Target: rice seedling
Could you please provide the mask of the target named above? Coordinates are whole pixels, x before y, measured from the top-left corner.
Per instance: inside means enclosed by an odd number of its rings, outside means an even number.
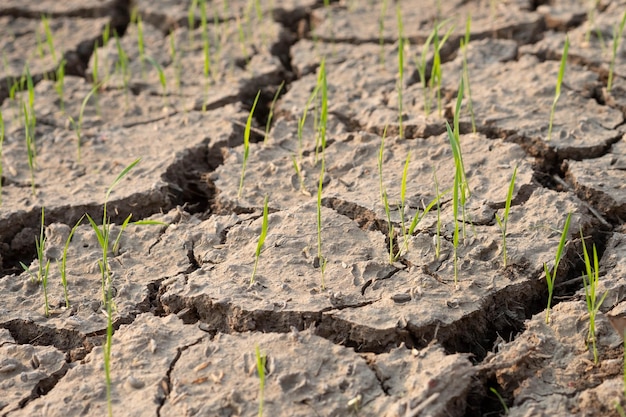
[[[509,213],[514,190],[517,171],[518,167],[516,166],[513,172],[510,182],[506,199],[504,212],[501,218],[496,212],[495,218],[500,229],[502,234],[502,243],[503,263],[503,267],[506,268],[507,266],[507,254],[506,237]]]
[[[597,251],[595,244],[592,245],[593,261],[593,265],[586,247],[585,241],[581,228],[580,233],[583,251],[585,266],[585,272],[582,276],[586,303],[589,316],[589,324],[588,335],[586,340],[588,347],[591,343],[594,359],[594,364],[598,364],[599,360],[596,343],[596,329],[595,322],[596,316],[608,293],[609,292],[605,292],[598,301],[597,296],[597,289],[599,281],[599,263]]]
[[[111,374],[111,354],[113,327],[113,323],[112,319],[113,309],[112,278],[108,258],[110,240],[111,224],[107,211],[107,205],[110,194],[113,189],[130,170],[141,161],[137,159],[122,170],[122,171],[116,178],[106,192],[103,207],[103,212],[102,225],[98,226],[91,216],[85,214],[89,222],[96,235],[99,244],[102,250],[102,257],[97,261],[101,272],[102,278],[103,303],[105,307],[105,312],[107,319],[107,324],[106,339],[104,349],[104,362],[107,402],[108,416],[112,417]],[[127,225],[130,215],[125,222]],[[122,232],[120,230],[117,241]]]
[[[198,4],[198,0],[192,0],[189,7],[187,16],[189,45],[190,50],[193,50],[193,45],[194,41],[193,32],[192,32],[195,26],[195,11]]]
[[[562,82],[564,77],[568,53],[569,45],[569,39],[566,35],[566,38],[561,60],[556,86],[555,95],[551,109],[550,116],[548,131],[547,140],[549,141],[551,138],[552,129],[553,125],[554,115],[556,108],[557,103],[560,96]]]
[[[42,286],[44,294],[44,313],[45,317],[49,317],[49,310],[48,293],[47,288],[48,290],[48,282],[49,272],[50,262],[49,258],[46,262],[45,270],[42,277]]]
[[[591,32],[592,28],[595,24],[595,13],[600,1],[601,0],[592,0],[592,2],[589,7],[587,11],[587,28],[584,39],[587,44],[590,40]]]
[[[626,417],[626,412],[620,404],[618,400],[616,400],[615,403],[615,407],[620,417]],[[626,380],[625,383],[626,385]]]
[[[322,223],[321,206],[322,208],[321,199],[322,195],[323,183],[325,171],[325,160],[326,159],[322,158],[321,163],[321,167],[319,180],[317,194],[317,261],[318,261],[321,273],[321,289],[324,290],[325,288],[325,269],[327,264],[327,260],[322,252]]]
[[[267,371],[265,370],[267,357],[268,356],[261,354],[258,344],[255,348],[255,352],[257,373],[259,377],[259,402],[258,417],[262,417],[263,413],[264,401],[264,392],[266,375],[265,372]]]
[[[239,43],[241,47],[242,53],[244,58],[248,63],[249,58],[247,49],[246,44],[246,37],[243,25],[242,26],[241,20],[239,16],[236,16],[236,22],[238,34]]]
[[[457,256],[459,240],[459,208],[461,208],[463,215],[463,236],[465,225],[465,205],[466,199],[469,195],[469,190],[465,173],[460,143],[459,120],[460,110],[464,92],[463,78],[461,76],[454,116],[454,131],[446,120],[447,134],[452,148],[455,167],[455,171],[453,187],[453,210],[454,232],[453,238],[454,254],[454,278],[455,286],[458,286],[458,256]]]
[[[292,161],[294,169],[299,180],[300,187],[300,191],[304,193],[306,193],[306,191],[304,183],[304,178],[300,169],[299,164],[297,160],[295,155],[292,155]]]
[[[441,209],[440,204],[438,199],[437,204],[437,216],[436,233],[434,237],[435,251],[436,259],[439,259],[440,255],[441,243]],[[439,196],[439,185],[436,172],[436,168],[433,167],[433,178],[435,186],[435,194]]]
[[[269,112],[265,128],[264,143],[266,142],[269,135],[269,132],[274,114],[274,110],[276,103],[285,84],[285,83],[284,79],[279,86],[275,93],[269,109]]]
[[[252,120],[253,116],[258,100],[260,96],[261,90],[259,90],[256,96],[249,114],[247,120],[246,125],[244,131],[244,150],[242,166],[241,174],[238,193],[238,199],[240,199],[242,193],[247,162],[249,155],[249,141],[251,129]]]
[[[130,79],[129,58],[127,54],[124,50],[121,44],[120,39],[116,31],[114,34],[117,49],[118,59],[115,66],[116,68],[116,73],[119,73],[122,78],[123,86],[125,92],[126,98],[126,103],[128,106],[128,95],[129,85]]]
[[[404,80],[404,35],[402,17],[400,5],[399,2],[396,7],[398,31],[398,65],[399,77],[397,85],[398,103],[398,114],[399,134],[400,138],[404,138],[403,123],[403,98],[402,96]]]
[[[389,264],[392,264],[396,259],[393,248],[394,248],[394,238],[395,232],[390,213],[390,207],[387,192],[383,182],[383,171],[384,149],[385,140],[386,138],[388,125],[386,125],[384,129],[379,150],[378,159],[379,184],[381,200],[384,208],[387,220],[389,245]]]
[[[255,260],[252,274],[250,282],[251,287],[254,283],[255,277],[259,259],[267,233],[268,225],[268,198],[266,195],[264,203],[261,234],[260,234],[255,253]]]
[[[33,196],[36,195],[35,182],[36,151],[35,142],[35,117],[33,109],[28,109],[25,103],[23,103],[24,126],[25,132],[25,139],[31,182],[31,189]]]
[[[379,58],[381,66],[384,66],[385,62],[384,38],[384,21],[387,11],[387,0],[382,1],[381,13],[378,20],[379,38],[380,52],[380,56]]]
[[[317,83],[317,89],[321,92],[320,115],[318,129],[317,128],[318,134],[316,137],[315,154],[315,161],[318,162],[318,154],[321,147],[322,160],[324,159],[326,143],[327,124],[328,116],[328,93],[326,72],[325,65],[325,58],[322,58],[320,65]]]
[[[441,91],[442,79],[441,56],[440,52],[453,30],[454,26],[449,29],[442,38],[439,37],[438,32],[438,25],[435,24],[433,40],[433,61],[430,79],[430,91],[431,89],[430,97],[435,93],[437,100],[437,106],[439,117],[442,117],[442,104]]]
[[[64,90],[65,72],[65,68],[66,62],[64,58],[59,64],[56,72],[56,76],[55,89],[59,97],[60,103],[60,108],[62,113],[66,112],[65,111],[64,102]]]
[[[141,17],[138,13],[136,16],[136,22],[138,37],[138,42],[139,60],[142,79],[146,80],[145,79],[145,67],[144,63],[146,58],[145,53],[145,45],[144,40],[143,25]]]
[[[176,50],[176,43],[175,36],[172,31],[169,36],[170,56],[172,62],[174,66],[176,88],[180,93],[181,89],[182,65]]]
[[[79,163],[81,159],[82,126],[83,122],[83,117],[86,106],[91,96],[96,94],[102,83],[93,86],[89,93],[85,97],[82,102],[79,113],[78,122],[72,116],[68,116],[70,122],[74,128],[77,139],[77,159]]]
[[[626,21],[626,12],[624,12],[622,19],[619,25],[613,28],[613,35],[612,52],[607,83],[607,92],[610,92],[612,88],[614,69],[617,53],[619,47],[619,43],[621,39]]]
[[[59,266],[59,270],[61,275],[61,281],[64,293],[65,306],[68,308],[70,307],[68,287],[67,278],[67,254],[71,240],[78,227],[82,222],[85,216],[83,215],[72,228],[66,240],[62,254]]]
[[[53,36],[50,27],[49,21],[47,16],[46,15],[42,15],[41,17],[44,28],[44,31],[46,35],[46,41],[48,45],[49,50],[54,62],[56,62],[57,58],[56,57],[56,53],[53,40]]]
[[[553,293],[556,276],[567,238],[571,217],[571,213],[568,213],[564,226],[559,244],[556,253],[554,266],[551,273],[548,267],[544,262],[544,269],[546,276],[546,281],[548,289],[548,298],[547,303],[545,323],[548,324],[550,321],[550,312]]]
[[[503,408],[505,416],[506,415],[508,415],[509,411],[509,409],[506,403],[503,398],[495,388],[491,387],[490,386],[490,391],[496,396]]]
[[[161,65],[155,60],[151,56],[146,56],[146,60],[157,70],[159,77],[159,81],[161,85],[163,97],[164,107],[167,107],[167,82],[165,74],[163,69]]]
[[[424,98],[424,109],[427,116],[430,114],[432,105],[431,98],[429,94],[429,84],[428,84],[426,71],[427,67],[427,55],[434,38],[439,36],[438,35],[439,30],[448,22],[447,20],[440,23],[436,24],[424,43],[422,47],[420,58],[419,61],[415,55],[415,65],[419,74]],[[434,61],[433,63],[433,70],[434,68]]]
[[[471,120],[472,128],[472,132],[476,134],[476,125],[471,93],[469,73],[467,62],[467,46],[470,42],[471,26],[471,14],[468,15],[466,22],[466,28],[464,37],[461,41],[460,47],[463,52],[463,69],[464,85],[467,92],[467,108],[469,111]]]
[[[20,263],[25,272],[27,272],[31,277],[32,282],[36,282],[39,283],[43,281],[44,275],[46,272],[44,264],[45,256],[45,247],[46,243],[45,228],[45,210],[43,206],[41,212],[40,232],[39,236],[35,240],[35,244],[38,262],[38,267],[36,275],[33,273],[28,266],[21,262]]]

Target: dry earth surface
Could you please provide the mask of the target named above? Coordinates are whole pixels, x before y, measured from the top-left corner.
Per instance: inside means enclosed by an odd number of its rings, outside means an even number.
[[[262,406],[264,416],[617,416],[625,405],[622,331],[626,323],[626,141],[626,44],[617,47],[611,90],[608,81],[615,34],[626,8],[626,0],[553,0],[277,1],[261,0],[199,1],[149,0],[29,1],[5,0],[0,3],[0,108],[4,127],[0,149],[0,416],[10,416],[131,416],[254,416]],[[458,131],[470,194],[462,214],[454,211],[454,156],[445,125],[453,121],[460,77],[466,73]],[[585,296],[582,234],[590,254],[594,243],[599,259],[596,302],[606,293],[595,320],[596,334],[589,334],[590,317]],[[568,213],[572,215],[562,258],[556,272],[550,320],[546,322],[548,294],[544,264],[551,272]],[[566,38],[571,45],[550,139],[548,123]],[[518,168],[506,232],[507,264],[498,219],[503,216],[513,169]],[[106,208],[111,238],[105,270],[95,224],[101,224]],[[251,284],[266,197],[268,202],[267,234]],[[422,87],[433,81],[431,69],[440,60],[441,94]],[[259,97],[251,122],[249,151],[243,147],[247,121],[258,91]],[[429,35],[436,26],[443,44],[437,58]],[[34,242],[39,238],[44,207],[45,241],[39,258]],[[137,158],[142,160],[106,194],[122,170]],[[460,48],[470,14],[469,44]],[[419,220],[410,234],[401,232],[417,215]],[[245,178],[240,189],[242,164],[248,154]],[[594,362],[591,340],[597,341],[598,361]],[[67,296],[61,279],[64,253]],[[386,193],[391,210],[384,210],[382,190]],[[49,267],[45,282],[36,274]],[[461,235],[455,250],[455,223]]]

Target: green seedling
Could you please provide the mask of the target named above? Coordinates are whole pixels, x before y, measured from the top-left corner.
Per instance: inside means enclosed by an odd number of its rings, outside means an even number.
[[[550,321],[550,312],[554,286],[558,269],[559,264],[562,257],[566,242],[571,218],[571,213],[568,213],[557,250],[555,258],[555,263],[551,273],[547,266],[544,262],[544,269],[546,276],[546,281],[548,288],[548,299],[547,303],[545,323],[548,324]]]
[[[381,66],[384,66],[385,62],[384,38],[384,22],[387,11],[387,0],[383,0],[381,9],[381,13],[378,20],[379,37],[380,53],[380,58],[379,58]]]
[[[92,95],[95,95],[97,91],[103,83],[101,83],[93,86],[89,93],[85,97],[82,102],[79,113],[78,122],[71,116],[69,116],[70,123],[71,123],[75,131],[77,139],[77,159],[79,163],[81,159],[82,128],[84,112],[88,102]]]
[[[622,19],[619,25],[613,28],[613,34],[612,53],[609,70],[607,85],[607,92],[610,92],[612,88],[613,79],[615,63],[620,41],[623,33],[626,22],[626,12],[624,12]]]
[[[163,69],[161,65],[155,60],[151,56],[146,56],[146,60],[157,70],[159,76],[159,80],[162,88],[164,106],[167,107],[167,83],[165,74]]]
[[[45,33],[46,35],[46,39],[50,53],[54,61],[55,63],[57,59],[56,57],[56,53],[53,40],[53,36],[51,32],[48,18],[44,15],[43,14],[41,18],[43,24]]]
[[[123,170],[113,182],[106,192],[104,201],[103,212],[102,225],[98,226],[94,220],[87,213],[86,215],[95,233],[100,246],[102,250],[102,256],[98,263],[102,276],[103,303],[105,306],[105,311],[107,318],[107,325],[106,340],[104,350],[104,361],[108,416],[112,417],[111,374],[111,354],[113,327],[112,315],[113,313],[112,277],[108,260],[111,226],[110,219],[107,212],[107,205],[110,194],[113,189],[130,170],[141,161],[137,158]],[[127,225],[130,215],[125,222]],[[120,230],[117,241],[122,232]]]
[[[269,135],[269,132],[271,125],[272,120],[274,115],[274,111],[275,105],[285,84],[285,83],[284,79],[279,86],[275,93],[269,109],[269,112],[265,128],[264,143],[266,142]]]
[[[258,344],[255,348],[255,352],[257,373],[259,377],[259,402],[258,417],[262,417],[263,413],[264,401],[264,392],[266,375],[265,372],[267,371],[265,370],[267,357],[268,356],[261,354]]]
[[[246,45],[246,37],[244,29],[240,19],[239,16],[236,16],[236,21],[237,29],[239,37],[239,41],[244,59],[248,62],[249,58]]]
[[[71,240],[74,234],[78,227],[81,223],[85,216],[83,215],[77,222],[71,230],[66,240],[59,266],[61,276],[61,280],[64,292],[64,296],[66,308],[70,307],[68,288],[67,277],[67,254]]]
[[[35,182],[36,151],[35,142],[35,120],[34,111],[28,109],[24,102],[23,107],[25,135],[25,139],[31,182],[31,189],[33,196],[36,195]]]
[[[549,141],[551,138],[552,129],[553,125],[554,115],[556,108],[557,103],[559,99],[566,66],[569,47],[569,39],[566,35],[566,38],[561,60],[556,86],[555,95],[551,108],[547,139]]]
[[[585,43],[589,43],[591,34],[592,28],[595,24],[595,12],[599,4],[600,0],[593,0],[587,11],[587,29],[585,33]]]
[[[124,90],[126,94],[126,103],[128,106],[128,90],[130,79],[129,58],[127,54],[124,50],[121,44],[120,39],[117,33],[118,32],[114,32],[115,39],[118,56],[118,60],[116,63],[116,73],[120,74],[122,78]]]
[[[58,67],[56,72],[56,76],[55,89],[59,97],[60,103],[60,108],[63,113],[65,112],[64,101],[64,90],[65,72],[65,68],[66,62],[63,58]]]
[[[321,92],[320,115],[318,129],[317,128],[318,134],[316,137],[315,156],[315,161],[318,161],[319,150],[321,149],[322,160],[324,159],[326,143],[327,131],[328,109],[328,100],[327,81],[325,65],[325,58],[322,58],[319,70],[317,85],[317,89]]]
[[[311,93],[303,111],[303,113],[299,120],[297,133],[298,139],[298,156],[300,161],[302,160],[303,148],[303,133],[309,109],[314,101],[317,97],[319,90],[319,82]]]
[[[190,50],[193,50],[193,45],[194,41],[193,32],[192,32],[195,26],[195,11],[198,4],[198,0],[192,0],[189,7],[188,12],[187,18],[188,28],[189,42],[189,46]]]
[[[322,208],[321,199],[322,195],[323,183],[325,171],[325,160],[326,159],[322,158],[320,176],[318,185],[317,196],[317,256],[321,273],[321,289],[324,290],[325,288],[325,271],[327,260],[322,252],[322,223],[321,206]]]
[[[44,313],[45,317],[49,317],[49,312],[48,291],[47,292],[48,285],[48,278],[49,274],[50,260],[48,259],[45,266],[41,281],[44,294]]]
[[[176,43],[175,36],[172,31],[169,36],[170,42],[170,54],[171,60],[174,66],[176,86],[176,88],[180,93],[181,89],[182,65],[176,50]]]
[[[43,281],[44,275],[46,272],[44,260],[45,260],[45,248],[46,244],[45,227],[45,210],[43,206],[41,212],[40,232],[39,237],[35,239],[36,253],[37,251],[38,266],[37,273],[33,274],[30,270],[24,263],[20,262],[20,264],[24,270],[24,271],[28,273],[31,277],[32,282],[36,282],[39,283]]]
[[[587,345],[591,344],[594,358],[594,364],[598,364],[599,360],[596,343],[596,329],[595,322],[596,316],[608,293],[609,292],[605,292],[598,301],[597,296],[597,291],[599,280],[599,263],[597,251],[595,244],[592,245],[593,259],[593,265],[587,250],[582,230],[580,228],[580,233],[583,251],[585,266],[585,272],[582,276],[586,303],[589,316],[589,327],[587,339]]]
[[[266,195],[264,202],[263,214],[262,227],[261,234],[260,234],[255,253],[255,260],[252,274],[250,282],[250,286],[254,285],[256,271],[257,269],[259,259],[267,233],[268,225],[268,198]]]
[[[415,65],[419,74],[424,98],[424,108],[426,115],[429,115],[431,111],[431,100],[428,91],[428,86],[426,70],[427,66],[427,55],[434,37],[438,35],[438,31],[448,22],[446,21],[436,24],[424,43],[422,47],[420,58],[418,62],[417,56],[415,56]]]
[[[455,169],[453,188],[453,210],[454,232],[453,238],[454,254],[454,278],[455,286],[458,286],[458,256],[457,256],[459,240],[459,208],[461,208],[463,215],[463,236],[465,225],[465,207],[466,199],[469,195],[469,189],[466,178],[460,142],[459,117],[464,90],[463,78],[461,77],[455,110],[454,119],[454,131],[446,120],[446,127],[453,154]]]
[[[506,403],[503,398],[495,388],[491,387],[490,390],[498,399],[503,408],[505,416],[509,414],[509,409]]]
[[[381,145],[379,149],[378,161],[379,181],[380,193],[381,199],[386,215],[388,228],[389,250],[389,263],[392,264],[397,259],[394,253],[394,238],[395,232],[390,213],[390,207],[387,192],[383,182],[383,172],[384,150],[385,139],[386,139],[388,125],[386,125],[383,131],[383,134],[381,140]]]
[[[295,155],[292,155],[292,161],[294,169],[299,180],[300,188],[301,193],[306,193],[306,191],[304,183],[304,178],[300,169],[297,159]]]
[[[471,93],[469,73],[467,62],[467,46],[470,42],[471,26],[471,15],[468,15],[466,23],[465,37],[461,41],[460,47],[463,52],[463,72],[464,82],[465,88],[467,92],[467,109],[469,110],[471,119],[472,127],[472,132],[476,134],[476,124]]]
[[[138,44],[139,58],[140,66],[142,77],[145,81],[145,71],[144,62],[146,57],[145,52],[144,36],[143,29],[143,25],[141,17],[137,13],[136,18],[136,22],[138,34]]]
[[[403,99],[402,92],[403,94],[404,76],[404,35],[402,17],[400,5],[399,2],[396,7],[398,30],[398,63],[399,77],[397,85],[398,103],[398,114],[399,134],[400,138],[404,138],[403,123]]]
[[[510,182],[506,199],[505,204],[505,208],[504,213],[502,218],[496,212],[495,218],[500,229],[502,234],[502,241],[503,263],[504,268],[508,267],[507,266],[507,254],[506,237],[509,213],[514,190],[516,177],[517,173],[517,165],[513,172]]]
[[[430,82],[431,98],[434,93],[437,98],[437,106],[439,117],[442,117],[442,108],[441,87],[442,83],[441,50],[451,34],[454,28],[454,25],[445,33],[444,37],[440,39],[438,33],[438,27],[435,25],[435,34],[433,38],[433,64],[431,72]]]
[[[440,256],[441,242],[441,209],[440,204],[438,199],[437,202],[437,215],[436,234],[434,238],[435,240],[435,251],[436,259],[438,260]],[[433,167],[433,178],[435,186],[435,194],[439,196],[439,185],[436,172],[436,168]]]
[[[256,96],[249,114],[247,120],[246,125],[244,131],[244,151],[243,158],[241,175],[238,193],[238,199],[241,198],[242,193],[246,168],[249,155],[249,143],[251,128],[252,120],[257,103],[260,96],[261,90],[259,90]]]
[[[620,404],[618,400],[616,400],[615,403],[615,408],[618,413],[620,417],[626,417],[626,412]],[[626,384],[626,381],[625,382]]]

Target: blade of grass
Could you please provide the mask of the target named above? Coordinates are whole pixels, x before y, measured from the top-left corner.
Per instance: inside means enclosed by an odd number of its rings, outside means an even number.
[[[517,171],[518,167],[516,166],[513,172],[510,182],[507,195],[505,202],[505,208],[504,213],[502,219],[496,212],[495,217],[502,234],[503,262],[503,267],[506,268],[507,266],[507,252],[506,239],[508,220],[509,213],[513,194],[514,190]]]
[[[564,226],[559,244],[557,250],[555,258],[555,263],[551,273],[547,266],[544,262],[544,271],[546,275],[546,281],[548,288],[548,298],[546,312],[546,317],[545,321],[547,325],[550,321],[550,313],[553,291],[559,264],[561,259],[566,242],[571,219],[571,213],[568,213]]]
[[[268,225],[268,198],[266,195],[264,202],[263,214],[262,227],[261,233],[259,237],[255,253],[255,260],[252,274],[250,282],[250,286],[254,284],[254,281],[257,269],[259,259],[267,233]]]
[[[625,11],[619,25],[613,28],[613,33],[612,54],[610,63],[609,70],[607,85],[607,92],[610,92],[612,88],[614,70],[618,47],[623,33],[626,22],[626,11]]]
[[[259,90],[255,98],[251,109],[247,119],[246,125],[244,131],[244,152],[242,166],[241,174],[238,193],[238,199],[241,198],[245,176],[245,172],[247,164],[249,153],[249,141],[251,129],[252,120],[257,103],[260,96],[261,90]]]
[[[274,114],[274,110],[276,103],[285,84],[285,83],[284,79],[279,86],[275,93],[272,101],[270,107],[265,129],[264,142],[266,142],[269,135],[269,132]]]
[[[566,36],[564,47],[562,54],[561,61],[556,85],[555,96],[551,108],[549,124],[547,139],[549,141],[551,138],[554,116],[556,108],[560,95],[561,91],[561,87],[564,76],[566,66],[569,47],[569,38]]]

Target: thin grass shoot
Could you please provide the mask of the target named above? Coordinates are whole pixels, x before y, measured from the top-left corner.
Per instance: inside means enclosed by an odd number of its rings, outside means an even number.
[[[252,121],[254,113],[258,100],[260,96],[261,90],[259,90],[255,98],[251,109],[247,119],[246,125],[244,131],[244,150],[242,166],[241,174],[238,193],[237,198],[240,199],[242,194],[244,182],[246,168],[249,155],[249,143],[251,128]]]
[[[550,313],[553,294],[554,286],[559,264],[561,260],[567,239],[571,218],[571,213],[568,213],[564,226],[559,244],[556,253],[554,266],[551,272],[548,268],[547,264],[544,263],[544,271],[546,275],[546,281],[548,289],[548,298],[547,302],[545,323],[548,324],[550,321]]]
[[[507,266],[507,251],[506,238],[508,222],[509,214],[510,209],[514,191],[517,172],[518,167],[516,166],[513,172],[510,182],[505,202],[505,207],[504,212],[501,218],[496,212],[495,217],[496,221],[501,231],[502,237],[502,245],[503,263],[503,267],[506,268]]]
[[[593,353],[594,360],[594,364],[598,365],[599,361],[596,340],[596,316],[608,293],[608,291],[603,294],[598,301],[597,292],[599,281],[599,275],[600,271],[597,250],[594,242],[592,247],[593,257],[593,264],[587,249],[581,227],[580,232],[585,265],[585,272],[582,277],[585,294],[585,299],[589,317],[589,322],[588,335],[586,340],[587,346],[591,345],[591,349]]]
[[[325,160],[326,159],[322,158],[321,163],[321,167],[319,180],[317,194],[317,241],[317,260],[318,260],[321,273],[321,289],[324,290],[325,288],[325,269],[327,264],[327,260],[322,251],[322,213],[321,215],[322,199],[323,183],[325,171]]]
[[[397,84],[398,104],[398,114],[399,134],[400,138],[404,138],[403,123],[403,98],[404,72],[404,44],[405,44],[401,7],[399,2],[396,7],[398,31],[398,80]]]
[[[264,393],[266,378],[266,364],[267,356],[261,353],[258,344],[255,348],[256,365],[257,373],[259,377],[259,400],[258,417],[263,417],[264,399]]]
[[[559,99],[561,91],[561,87],[563,80],[565,72],[566,66],[569,47],[569,38],[566,36],[564,47],[562,54],[561,61],[558,74],[556,86],[555,95],[551,108],[547,139],[549,141],[551,138],[554,116],[556,109],[557,103]]]
[[[274,111],[276,103],[285,84],[285,83],[284,79],[280,84],[274,95],[273,99],[270,105],[268,116],[265,129],[264,142],[265,143],[266,142],[269,135],[269,132],[271,125],[272,120],[274,115]]]
[[[615,63],[620,41],[623,33],[626,22],[626,11],[625,11],[619,25],[613,28],[613,33],[612,54],[609,69],[607,84],[607,92],[610,92],[612,88],[614,71]]]
[[[251,287],[255,281],[255,277],[258,265],[259,258],[264,244],[265,239],[267,235],[268,225],[268,198],[266,195],[264,202],[262,222],[262,229],[258,241],[255,253],[255,260],[252,274],[250,282]]]
[[[60,273],[61,277],[61,281],[64,293],[65,307],[69,309],[70,305],[68,288],[67,275],[67,255],[72,237],[82,222],[85,216],[83,215],[72,228],[66,240],[62,254],[59,266]]]

